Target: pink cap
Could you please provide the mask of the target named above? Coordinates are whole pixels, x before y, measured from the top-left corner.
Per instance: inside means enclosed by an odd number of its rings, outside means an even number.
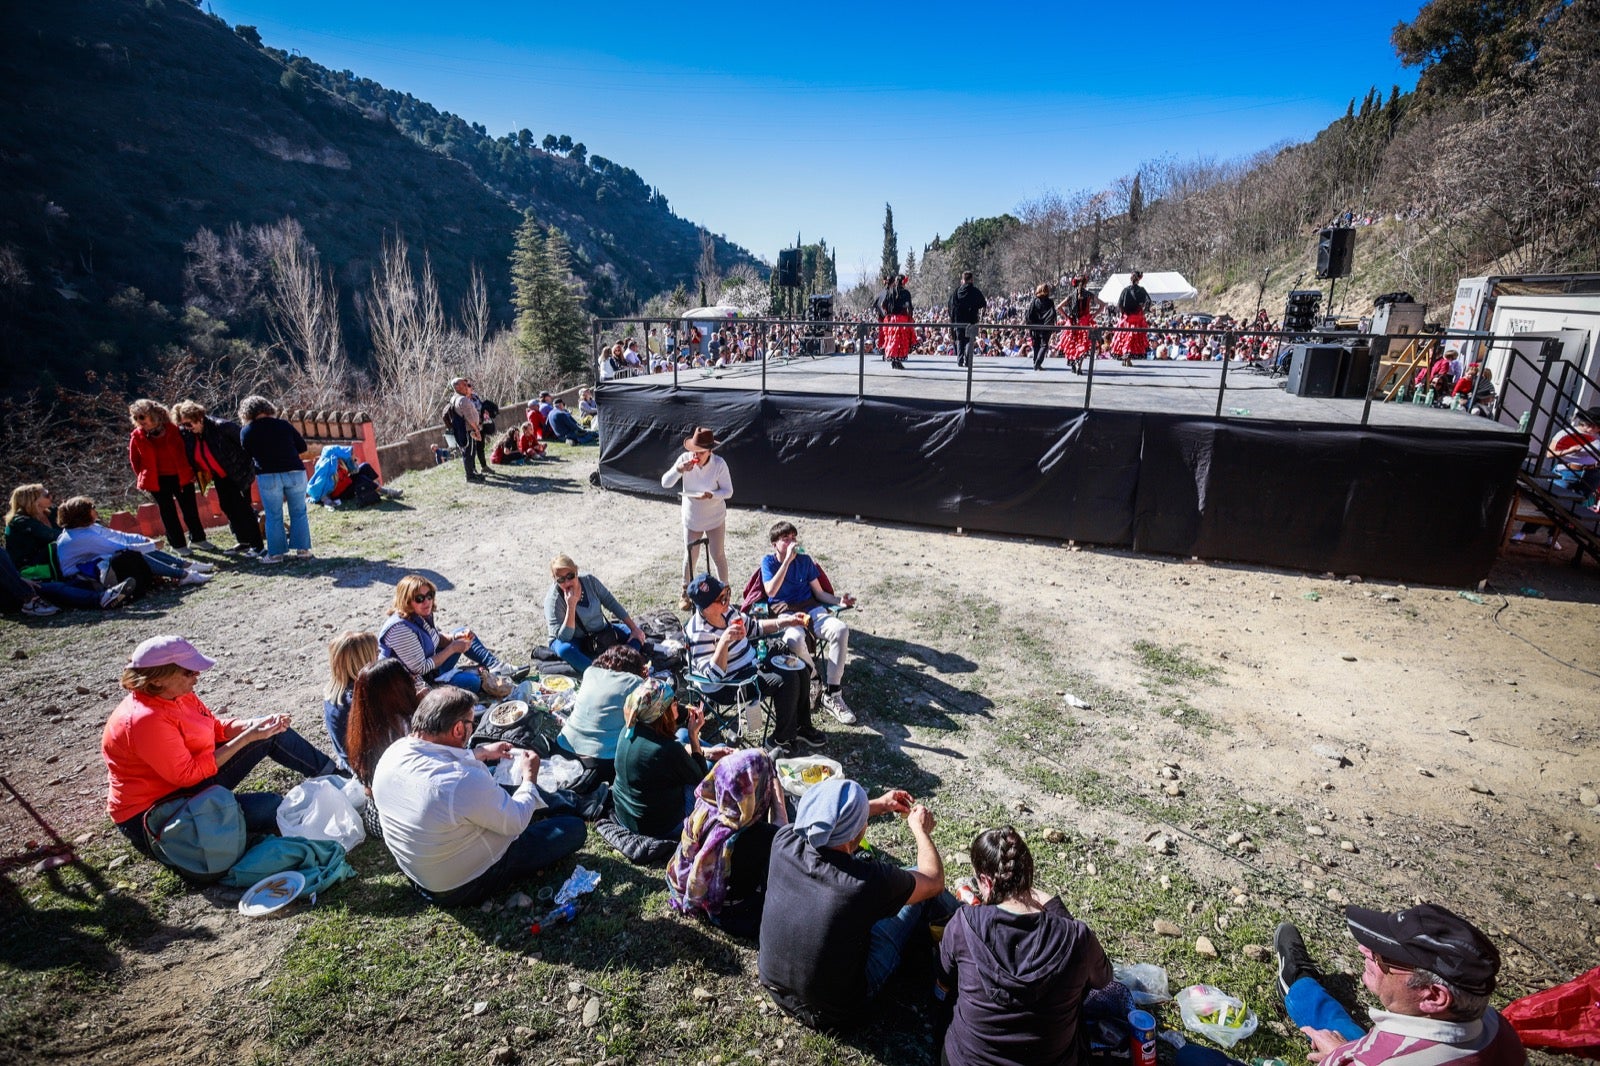
[[[217,661],[204,655],[185,639],[176,635],[165,635],[148,639],[140,644],[134,651],[129,664],[133,668],[143,669],[166,665],[175,665],[195,671],[204,671],[214,666]]]

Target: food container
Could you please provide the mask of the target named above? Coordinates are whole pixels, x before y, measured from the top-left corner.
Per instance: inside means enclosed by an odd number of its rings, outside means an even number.
[[[835,760],[820,756],[806,756],[776,760],[780,783],[786,793],[797,798],[803,795],[812,786],[843,776],[842,766]]]

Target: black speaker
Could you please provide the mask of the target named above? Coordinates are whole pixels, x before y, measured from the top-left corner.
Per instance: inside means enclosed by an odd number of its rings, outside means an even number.
[[[1299,397],[1335,397],[1346,350],[1336,345],[1317,345],[1303,344],[1294,346],[1291,356],[1286,392]]]
[[[833,318],[833,298],[831,294],[815,294],[808,299],[808,318],[813,321],[827,321]]]
[[[1343,398],[1360,399],[1365,398],[1372,367],[1372,352],[1367,342],[1358,341],[1346,349],[1348,355],[1344,360],[1337,394]]]
[[[1283,331],[1294,333],[1306,333],[1311,331],[1314,327],[1322,297],[1321,290],[1294,290],[1288,294],[1283,321]]]
[[[785,288],[794,288],[801,286],[800,267],[800,251],[796,249],[781,250],[778,255],[778,286]]]
[[[1355,230],[1351,228],[1326,228],[1320,231],[1319,238],[1316,277],[1326,279],[1335,279],[1349,276],[1352,272]]]

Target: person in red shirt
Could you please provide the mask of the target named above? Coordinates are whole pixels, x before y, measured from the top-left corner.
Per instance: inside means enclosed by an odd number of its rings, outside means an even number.
[[[196,544],[205,544],[207,539],[197,506],[194,471],[190,463],[183,440],[166,407],[154,400],[138,399],[128,407],[134,428],[129,441],[129,460],[140,490],[149,493],[158,507],[168,542],[175,553],[184,557],[192,554],[185,536],[184,523],[188,526],[189,538]],[[181,507],[183,522],[178,516]]]
[[[193,692],[197,678],[216,663],[179,635],[165,635],[146,640],[137,647],[122,674],[121,685],[128,693],[111,715],[103,731],[102,750],[109,776],[108,814],[138,851],[152,857],[143,823],[144,814],[159,801],[179,791],[215,784],[234,790],[257,764],[266,758],[307,777],[337,773],[334,761],[290,728],[291,716],[282,713],[247,719],[217,718]],[[278,834],[276,816],[282,797],[271,793],[236,793],[249,833]]]

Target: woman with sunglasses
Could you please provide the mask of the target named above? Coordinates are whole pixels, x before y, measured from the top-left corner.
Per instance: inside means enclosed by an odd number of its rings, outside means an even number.
[[[128,693],[111,715],[103,731],[102,750],[109,774],[108,814],[138,851],[153,858],[142,820],[152,806],[176,792],[215,784],[233,790],[265,758],[306,777],[336,773],[335,762],[290,728],[291,716],[281,713],[246,719],[217,718],[193,691],[198,677],[217,663],[180,636],[168,635],[147,639],[136,648],[122,674],[121,685]],[[278,835],[276,816],[282,798],[275,793],[236,793],[248,832]]]
[[[513,683],[528,676],[529,666],[515,667],[503,662],[478,640],[471,628],[462,628],[448,638],[439,631],[435,618],[437,588],[429,579],[412,573],[402,578],[396,585],[391,613],[377,633],[380,657],[397,659],[410,671],[420,691],[432,685],[449,684],[494,699],[502,699],[511,693]],[[460,668],[456,665],[463,655],[476,666]]]
[[[646,647],[646,635],[621,604],[599,579],[591,574],[580,575],[572,558],[562,553],[549,562],[553,581],[546,598],[545,613],[552,650],[581,675],[599,654],[613,646],[624,643],[643,653]],[[614,622],[607,619],[606,612],[615,618]]]

